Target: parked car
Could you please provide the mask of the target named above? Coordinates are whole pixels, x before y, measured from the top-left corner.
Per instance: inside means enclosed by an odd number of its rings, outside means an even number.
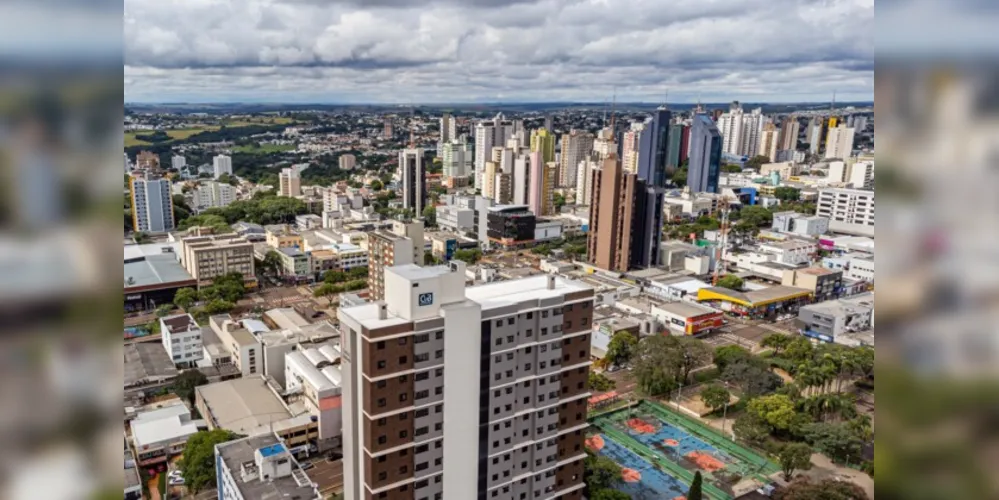
[[[304,470],[308,470],[314,467],[314,464],[311,462],[303,462],[305,463],[301,463],[301,469]]]

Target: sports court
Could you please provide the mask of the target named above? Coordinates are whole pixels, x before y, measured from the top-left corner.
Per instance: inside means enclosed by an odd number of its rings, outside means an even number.
[[[637,500],[672,499],[684,496],[696,471],[700,471],[704,480],[704,493],[709,499],[726,500],[733,498],[733,486],[745,479],[755,478],[767,483],[766,477],[779,471],[777,466],[755,452],[737,444],[702,423],[674,412],[657,403],[643,401],[639,405],[601,415],[592,420],[594,430],[599,432],[586,441],[588,448],[612,459],[624,468],[623,474],[624,484],[620,489]]]

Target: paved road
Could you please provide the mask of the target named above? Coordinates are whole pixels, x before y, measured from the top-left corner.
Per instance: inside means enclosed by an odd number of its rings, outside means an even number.
[[[341,459],[334,462],[328,462],[324,457],[320,456],[309,460],[307,462],[314,464],[312,468],[306,471],[313,482],[317,483],[321,494],[325,496],[329,493],[338,492],[343,489],[343,464]]]

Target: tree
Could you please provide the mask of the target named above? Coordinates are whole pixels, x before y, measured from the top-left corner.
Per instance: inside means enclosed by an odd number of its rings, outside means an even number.
[[[187,401],[193,406],[195,402],[195,388],[206,384],[209,382],[206,376],[200,371],[196,369],[189,369],[180,373],[173,381],[173,392],[178,396]]]
[[[738,360],[726,366],[719,377],[724,381],[736,385],[742,392],[742,396],[747,399],[770,393],[778,389],[783,384],[783,380],[771,371],[766,363],[757,358],[749,358],[742,360]]]
[[[162,318],[168,316],[173,311],[174,306],[170,304],[164,304],[157,307],[155,311],[156,318]]]
[[[615,462],[609,458],[597,455],[587,450],[584,462],[584,481],[587,489],[590,493],[611,488],[621,482],[621,467]]]
[[[369,271],[367,267],[355,267],[347,271],[347,274],[350,279],[362,279],[368,277]]]
[[[834,460],[841,463],[852,461],[856,463],[862,451],[863,441],[855,431],[854,427],[847,423],[811,423],[803,426],[801,434],[808,443]]]
[[[453,258],[455,260],[460,260],[470,265],[477,263],[482,257],[482,251],[476,248],[477,249],[461,249],[456,251]]]
[[[775,197],[783,202],[795,202],[800,201],[800,197],[801,191],[796,188],[784,186],[775,188]]]
[[[279,275],[283,265],[283,260],[279,252],[275,250],[269,250],[265,255],[262,264],[265,270],[267,271],[273,276]]]
[[[726,173],[741,173],[743,169],[741,166],[734,164],[727,164],[722,167],[722,171]]]
[[[776,333],[769,335],[763,339],[760,346],[773,349],[773,353],[775,356],[779,356],[781,351],[787,347],[792,342],[792,337],[784,334]]]
[[[323,275],[323,280],[325,283],[334,284],[345,282],[349,280],[348,274],[344,272],[335,270],[327,270]]]
[[[764,421],[774,429],[782,431],[786,431],[790,429],[796,415],[795,405],[790,398],[784,395],[775,394],[771,395],[758,397],[749,401],[747,408],[747,412],[754,414]]]
[[[780,464],[783,472],[785,481],[791,481],[794,472],[798,470],[807,470],[811,468],[811,460],[812,450],[807,444],[801,443],[790,443],[781,447],[777,455]]]
[[[227,442],[238,438],[238,434],[222,429],[217,429],[209,431],[200,431],[190,436],[187,441],[183,457],[179,464],[185,484],[190,491],[195,493],[209,486],[214,485],[216,481],[215,458],[215,445]]]
[[[767,208],[760,206],[747,206],[742,208],[741,208],[737,214],[737,220],[749,226],[756,228],[763,226],[768,226],[772,224],[773,216],[771,212]]]
[[[372,180],[369,185],[369,187],[372,191],[376,192],[381,191],[384,187],[384,183],[383,185],[382,181],[375,179],[377,180]]]
[[[692,337],[679,337],[676,344],[679,350],[677,361],[680,368],[681,382],[687,383],[690,372],[695,369],[709,364],[712,359],[712,350],[710,346],[699,339]]]
[[[600,489],[592,492],[588,498],[591,500],[631,500],[632,498],[629,494],[617,490],[609,489]]]
[[[775,491],[773,499],[778,500],[868,500],[869,498],[861,487],[852,483],[828,479],[815,484],[806,478],[799,478],[787,487]]]
[[[597,392],[604,392],[612,390],[616,387],[616,382],[605,375],[594,371],[590,371],[588,379],[590,389],[591,389]]]
[[[758,446],[764,442],[770,433],[770,426],[762,419],[755,414],[746,412],[739,416],[734,423],[732,428],[735,435],[740,439],[754,445]]]
[[[151,237],[145,232],[140,231],[133,234],[133,241],[137,244],[145,244],[151,242]]]
[[[204,312],[209,315],[227,313],[236,307],[234,303],[221,298],[216,298],[209,301],[204,307]]]
[[[768,156],[761,155],[757,155],[747,161],[745,165],[747,169],[748,168],[759,170],[762,165],[767,164],[772,162]]]
[[[814,347],[809,339],[805,337],[796,337],[786,347],[785,356],[796,363],[802,363],[813,358],[814,352]]]
[[[323,297],[327,299],[328,303],[328,307],[332,307],[335,298],[338,294],[343,292],[343,286],[328,282],[324,282],[313,291],[313,296],[318,298]]]
[[[185,287],[178,290],[175,294],[173,304],[187,312],[197,301],[197,293],[195,289],[189,287]]]
[[[426,227],[436,227],[436,207],[432,205],[428,205],[423,210],[422,214],[424,221]]]
[[[746,349],[737,345],[728,345],[716,348],[714,355],[714,362],[720,371],[724,371],[727,366],[736,362],[750,359],[753,355]]]
[[[686,498],[688,500],[702,500],[703,496],[702,489],[702,485],[703,479],[700,471],[696,471]]]
[[[630,332],[622,331],[615,334],[611,339],[605,356],[612,365],[620,366],[626,364],[631,358],[638,341]]]
[[[228,184],[232,186],[238,186],[239,182],[237,178],[227,173],[224,173],[217,178],[218,182]]]
[[[730,392],[725,388],[718,384],[710,384],[702,389],[700,395],[702,401],[706,406],[714,411],[722,408],[729,403],[731,396]]]
[[[560,212],[562,207],[566,204],[566,200],[564,196],[560,193],[556,193],[553,198],[553,202],[555,209],[556,213]]]
[[[720,287],[727,288],[733,290],[738,291],[742,289],[744,283],[744,279],[732,274],[730,274],[723,277],[718,280],[718,286]]]
[[[678,388],[681,371],[678,361],[679,350],[676,345],[676,339],[670,336],[660,335],[655,335],[641,339],[637,345],[632,359],[633,373],[638,383],[638,388],[648,396],[665,396]]]

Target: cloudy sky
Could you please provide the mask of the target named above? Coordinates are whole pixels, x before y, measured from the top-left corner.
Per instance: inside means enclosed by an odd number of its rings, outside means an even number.
[[[874,77],[874,0],[171,0],[124,0],[125,102],[253,102],[406,103],[536,101],[607,101],[616,89],[619,101],[660,101],[668,88],[670,102],[719,102],[731,100],[780,102],[827,101],[835,90],[839,100],[872,100]]]

